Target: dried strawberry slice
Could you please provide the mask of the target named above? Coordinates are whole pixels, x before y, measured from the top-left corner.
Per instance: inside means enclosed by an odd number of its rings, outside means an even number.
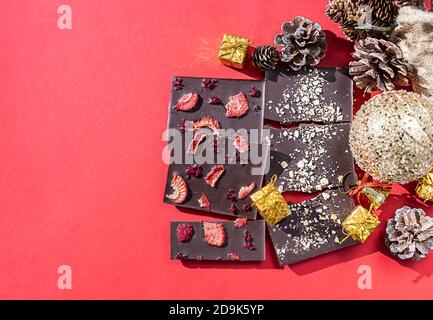
[[[194,131],[207,127],[211,129],[213,133],[213,134],[217,135],[219,134],[219,130],[221,127],[219,121],[209,116],[208,116],[196,121],[194,121],[192,125],[192,127]]]
[[[175,107],[176,110],[184,111],[188,111],[193,109],[196,105],[199,97],[197,93],[192,92],[184,95],[179,99]]]
[[[237,228],[241,228],[247,224],[247,218],[243,217],[239,218],[237,218],[234,222],[235,227]]]
[[[205,208],[209,210],[211,209],[211,204],[209,200],[205,194],[205,193],[202,192],[200,198],[198,200],[199,205],[201,208]]]
[[[225,105],[226,111],[226,116],[230,118],[238,118],[246,114],[249,108],[248,103],[248,101],[245,95],[241,92],[236,95],[230,97],[229,102]]]
[[[174,173],[172,178],[171,185],[172,189],[173,187],[173,193],[166,195],[166,197],[175,203],[180,204],[184,202],[188,194],[188,188],[187,184],[183,178],[179,175],[176,173]]]
[[[234,140],[233,144],[237,150],[241,153],[247,152],[249,149],[249,144],[246,138],[245,138],[238,132],[237,131],[234,135],[235,140]]]
[[[224,245],[226,239],[226,235],[225,230],[223,224],[218,223],[206,222],[204,220],[203,225],[205,239],[208,244],[213,246],[220,247]]]
[[[255,189],[256,185],[254,182],[250,184],[251,185],[241,187],[238,193],[238,197],[240,200],[244,199]]]
[[[225,171],[225,167],[222,165],[214,165],[205,177],[205,182],[210,186],[214,188],[217,182]]]
[[[199,145],[205,140],[206,136],[207,135],[201,132],[198,132],[190,143],[188,148],[187,153],[188,154],[192,155],[196,153],[197,150]]]

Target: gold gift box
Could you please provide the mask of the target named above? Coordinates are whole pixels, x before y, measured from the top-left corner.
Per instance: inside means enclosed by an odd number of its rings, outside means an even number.
[[[343,222],[342,224],[343,228],[343,232],[347,237],[340,242],[343,242],[350,237],[356,241],[358,241],[362,243],[366,241],[380,223],[379,219],[368,210],[361,206],[357,206]]]
[[[275,186],[276,176],[273,176],[269,184],[259,190],[250,196],[253,202],[253,205],[257,208],[259,212],[268,224],[274,225],[286,217],[291,213],[290,209],[287,203],[282,195]]]
[[[242,69],[244,66],[246,61],[248,50],[250,43],[248,39],[228,34],[224,34],[223,40],[220,48],[218,56],[222,63],[229,66]]]
[[[366,187],[362,192],[369,200],[370,201],[372,205],[374,210],[377,210],[386,200],[390,193],[389,191],[378,189],[380,188],[376,188]]]
[[[416,193],[419,198],[425,201],[433,201],[433,173],[428,173],[427,175],[419,179],[416,189]]]

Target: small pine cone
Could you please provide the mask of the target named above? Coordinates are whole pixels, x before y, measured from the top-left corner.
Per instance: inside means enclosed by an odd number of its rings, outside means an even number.
[[[328,3],[326,10],[326,15],[330,17],[332,21],[337,22],[335,23],[355,22],[359,19],[360,15],[358,8],[360,1],[358,0],[335,0]]]
[[[426,257],[430,250],[433,250],[433,218],[426,215],[422,209],[413,209],[408,207],[404,207],[397,210],[393,219],[389,220],[386,229],[385,243],[393,254],[396,255],[401,259],[412,259],[417,261]]]
[[[395,89],[395,85],[409,85],[408,75],[409,73],[409,68],[403,58],[403,54],[401,50],[396,44],[382,39],[367,38],[360,41],[355,47],[356,52],[352,54],[355,61],[350,62],[349,67],[349,72],[357,86],[369,93],[375,90],[387,91]]]
[[[281,56],[281,61],[288,63],[290,68],[295,71],[297,71],[306,66],[316,66],[325,55],[327,45],[326,42],[326,36],[320,25],[304,17],[298,16],[292,21],[283,23],[281,28],[284,33],[276,35],[275,40],[275,44],[282,47]]]
[[[280,59],[280,55],[279,51],[273,46],[268,45],[264,46],[260,46],[256,48],[253,54],[253,62],[255,67],[259,69],[264,71],[272,69],[276,69],[275,68],[278,63]]]
[[[372,18],[372,25],[379,27],[389,27],[394,25],[396,18],[398,14],[398,8],[394,2],[389,0],[369,0],[366,4],[371,8]]]

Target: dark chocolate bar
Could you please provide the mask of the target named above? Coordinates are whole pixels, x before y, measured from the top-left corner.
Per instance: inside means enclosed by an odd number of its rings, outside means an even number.
[[[296,204],[290,204],[291,214],[274,226],[267,225],[280,265],[289,265],[320,255],[327,253],[356,244],[356,242],[350,238],[346,240],[340,245],[340,241],[346,237],[342,232],[342,223],[355,207],[352,199],[346,195],[335,191],[325,191],[313,199]]]
[[[353,106],[353,82],[347,73],[347,69],[325,68],[310,68],[294,73],[289,71],[271,70],[266,72],[266,84],[265,119],[277,121],[284,124],[303,122],[318,122],[323,123],[348,122],[352,120]]]
[[[242,261],[261,261],[265,260],[265,225],[264,220],[252,221],[247,221],[246,218],[241,218],[235,221],[199,222],[171,222],[170,227],[171,259],[215,260]]]
[[[277,188],[281,191],[298,191],[310,193],[342,186],[353,185],[355,182],[353,175],[349,175],[345,178],[346,173],[354,172],[354,161],[348,143],[350,128],[350,123],[339,123],[341,124],[318,125],[301,125],[295,128],[285,129],[270,129],[270,137],[266,138],[271,142],[271,173],[278,170],[274,168],[283,169],[276,183]]]
[[[220,128],[212,128],[213,124],[205,125],[205,129],[210,129],[203,139],[197,138],[196,154],[206,153],[206,149],[211,143],[214,147],[215,161],[202,163],[198,163],[193,159],[188,165],[185,161],[169,164],[166,186],[164,194],[164,202],[179,206],[232,216],[243,216],[252,219],[256,219],[256,209],[251,206],[251,201],[248,196],[239,200],[238,193],[242,187],[254,186],[250,192],[258,190],[262,185],[264,170],[252,175],[252,168],[261,167],[249,160],[241,164],[241,161],[248,152],[244,153],[237,151],[235,155],[229,153],[228,145],[234,145],[233,137],[220,139],[216,131],[226,129],[232,129],[233,131],[246,130],[250,133],[252,129],[257,130],[257,139],[249,141],[249,149],[259,149],[261,154],[265,155],[269,151],[268,147],[261,145],[263,122],[263,97],[264,81],[215,79],[210,86],[203,88],[203,78],[174,77],[169,114],[169,129],[181,129],[183,136],[188,133],[194,123],[199,123],[201,119],[216,121]],[[248,102],[248,111],[242,117],[227,117],[225,105],[229,102],[231,97],[240,93],[242,91]],[[181,188],[189,190],[186,198],[176,202],[166,196],[173,194],[172,180],[176,174],[183,180]],[[181,97],[190,93],[197,93],[199,98],[195,107],[187,111],[176,109],[176,105]],[[214,187],[205,180],[208,174],[212,177],[219,174],[212,175],[212,168],[221,163],[225,170],[215,181]],[[181,153],[185,156],[192,147],[191,141],[182,143]],[[188,170],[198,167],[202,174],[192,175],[188,174]],[[216,161],[220,154],[223,153],[223,163]]]

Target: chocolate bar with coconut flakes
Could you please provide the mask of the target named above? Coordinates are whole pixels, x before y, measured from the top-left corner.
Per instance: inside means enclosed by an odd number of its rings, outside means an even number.
[[[286,124],[305,122],[332,123],[341,122],[350,122],[352,118],[353,108],[353,82],[349,76],[347,69],[341,68],[307,68],[295,73],[289,71],[271,70],[266,72],[265,114],[264,115],[265,119],[276,121]]]
[[[342,223],[355,207],[353,201],[350,197],[335,190],[330,190],[322,193],[310,200],[295,204],[290,204],[291,214],[273,226],[267,225],[277,256],[280,266],[289,265],[314,257],[356,244],[357,242],[349,238],[342,243],[339,243],[346,237],[342,231]]]
[[[266,230],[264,220],[248,221],[245,219],[242,224],[236,225],[234,221],[182,222],[176,221],[170,223],[170,253],[171,259],[192,260],[215,260],[238,261],[261,261],[265,260],[265,234]]]
[[[294,191],[310,193],[328,189],[336,188],[340,186],[350,186],[355,184],[355,180],[354,175],[346,175],[347,173],[354,172],[354,161],[349,146],[349,141],[350,123],[340,123],[338,124],[320,125],[304,124],[294,128],[284,129],[270,128],[270,136],[264,137],[270,142],[271,146],[270,164],[271,168],[270,172],[280,171],[279,177],[276,182],[276,186],[281,192],[286,191]]]

